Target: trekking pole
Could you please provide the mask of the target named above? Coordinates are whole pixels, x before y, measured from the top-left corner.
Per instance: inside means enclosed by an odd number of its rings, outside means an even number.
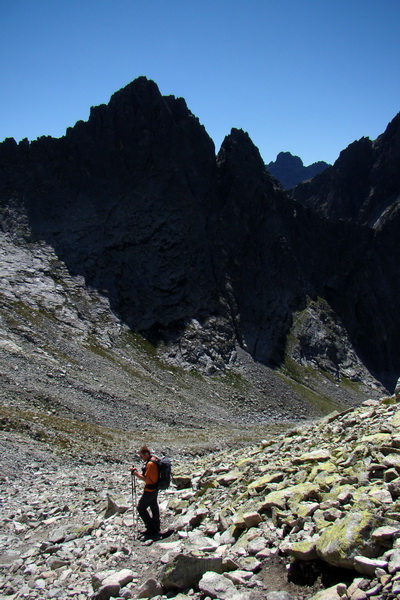
[[[136,479],[133,474],[132,472],[131,475],[131,490],[132,500],[133,522],[133,536],[135,540],[137,537],[137,519],[136,508],[137,500],[136,483]]]

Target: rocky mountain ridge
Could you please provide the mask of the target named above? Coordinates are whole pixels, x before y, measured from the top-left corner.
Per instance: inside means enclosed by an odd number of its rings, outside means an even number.
[[[112,312],[123,323],[160,349],[166,362],[205,373],[219,372],[235,362],[237,345],[255,360],[270,367],[288,366],[288,360],[334,378],[339,383],[348,379],[370,387],[373,378],[391,389],[398,377],[400,359],[396,340],[396,315],[392,308],[396,269],[386,250],[397,243],[385,235],[379,237],[357,224],[329,221],[285,195],[268,174],[257,149],[244,131],[232,130],[215,158],[213,142],[182,99],[161,96],[155,83],[141,77],[113,95],[109,104],[92,108],[88,122],[79,122],[60,139],[40,138],[32,143],[7,140],[0,145],[1,229],[19,243],[45,242],[73,276],[82,277],[89,288],[97,290],[109,303]],[[372,275],[374,283],[374,298],[368,295]]]

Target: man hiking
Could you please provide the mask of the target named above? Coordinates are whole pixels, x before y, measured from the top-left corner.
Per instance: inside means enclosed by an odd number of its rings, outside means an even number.
[[[138,502],[137,509],[138,513],[145,525],[146,529],[143,533],[144,536],[156,536],[160,534],[160,515],[158,503],[158,485],[159,474],[158,461],[157,457],[153,456],[148,446],[142,446],[138,453],[141,460],[145,463],[141,474],[133,465],[130,469],[131,473],[136,477],[144,482],[145,486],[141,497]],[[150,516],[148,509],[152,512]]]

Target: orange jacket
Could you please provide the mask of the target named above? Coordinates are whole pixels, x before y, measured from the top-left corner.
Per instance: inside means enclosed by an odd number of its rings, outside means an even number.
[[[157,459],[153,455],[150,460],[148,460],[144,468],[143,474],[145,478],[145,486],[144,491],[148,492],[149,491],[155,491],[159,477],[159,470],[157,464],[153,461]]]

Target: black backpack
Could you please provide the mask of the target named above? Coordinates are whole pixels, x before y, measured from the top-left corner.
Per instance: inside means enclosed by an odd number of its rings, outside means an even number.
[[[167,457],[163,457],[161,458],[157,458],[157,460],[151,460],[158,466],[159,472],[159,478],[157,484],[157,490],[165,490],[169,488],[171,482],[172,470],[171,460]]]

